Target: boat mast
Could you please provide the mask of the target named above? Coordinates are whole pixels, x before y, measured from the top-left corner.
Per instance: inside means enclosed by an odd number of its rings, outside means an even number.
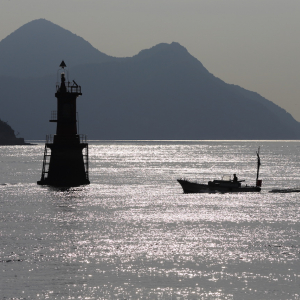
[[[259,155],[260,147],[258,147],[258,151],[256,152],[257,156],[257,172],[256,183],[258,180],[259,174],[259,170],[261,163],[260,164],[260,159]]]

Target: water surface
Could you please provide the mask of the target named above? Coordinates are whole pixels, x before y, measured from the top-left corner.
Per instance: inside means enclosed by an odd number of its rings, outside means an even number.
[[[36,185],[36,181],[40,179],[44,146],[41,142],[34,146],[0,146],[0,214],[1,224],[0,235],[1,299],[225,299],[299,299],[300,283],[300,243],[299,232],[300,226],[299,193],[269,194],[269,189],[300,187],[300,142],[296,141],[146,141],[142,142],[132,141],[94,141],[89,144],[91,185],[67,189],[60,189]],[[245,179],[247,184],[254,184],[256,175],[256,149],[261,145],[261,178],[263,182],[262,192],[250,194],[183,194],[176,178],[185,177],[205,182],[229,174],[237,173],[239,179]]]

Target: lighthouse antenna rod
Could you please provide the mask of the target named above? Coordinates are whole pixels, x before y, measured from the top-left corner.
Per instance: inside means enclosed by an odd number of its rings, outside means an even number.
[[[260,147],[258,147],[258,151],[256,152],[257,156],[257,173],[256,182],[258,180],[259,174],[259,170],[261,163],[260,164],[260,159],[259,155]]]

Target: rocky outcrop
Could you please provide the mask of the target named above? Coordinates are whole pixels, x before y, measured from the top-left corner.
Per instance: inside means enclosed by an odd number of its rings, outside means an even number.
[[[14,130],[5,122],[1,120],[0,121],[0,145],[27,145],[29,144],[24,141],[24,138],[20,138],[16,137]]]

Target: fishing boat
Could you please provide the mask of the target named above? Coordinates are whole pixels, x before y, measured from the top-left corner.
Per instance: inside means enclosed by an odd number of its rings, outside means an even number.
[[[260,192],[261,188],[262,180],[259,179],[260,159],[259,152],[260,148],[258,148],[257,155],[257,163],[256,186],[250,186],[241,183],[246,181],[244,180],[238,180],[238,179],[235,173],[232,180],[231,177],[224,177],[220,180],[216,180],[210,181],[206,184],[188,180],[189,179],[177,179],[182,188],[184,193],[213,193],[220,192],[218,193],[245,192]]]

